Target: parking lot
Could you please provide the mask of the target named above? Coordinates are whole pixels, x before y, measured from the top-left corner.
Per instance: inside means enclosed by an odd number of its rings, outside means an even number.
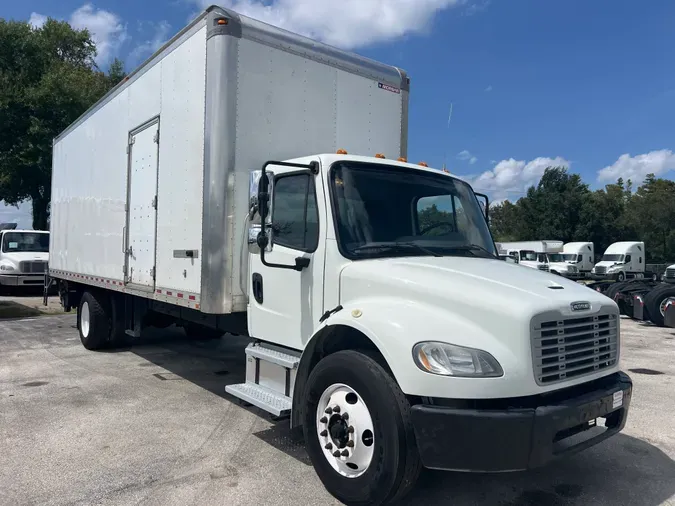
[[[87,352],[79,343],[74,314],[0,321],[0,505],[80,505],[99,504],[299,505],[338,504],[322,487],[304,452],[301,435],[289,432],[287,420],[275,422],[255,408],[244,408],[224,393],[224,385],[243,381],[245,339],[227,337],[215,342],[189,342],[179,329],[150,332],[138,346],[107,352]],[[623,319],[623,365],[636,383],[626,431],[587,451],[530,473],[474,475],[425,471],[415,490],[402,504],[438,505],[504,504],[509,506],[587,504],[657,505],[675,503],[675,329],[661,329]]]

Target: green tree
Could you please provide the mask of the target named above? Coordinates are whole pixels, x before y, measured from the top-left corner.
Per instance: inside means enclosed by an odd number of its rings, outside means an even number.
[[[501,242],[516,241],[521,238],[525,227],[522,208],[518,203],[514,204],[508,201],[491,206],[489,215],[490,219],[490,227],[495,240]]]
[[[645,242],[648,258],[654,262],[671,262],[675,253],[675,181],[658,178],[653,174],[648,174],[643,184],[639,187],[626,206],[625,220],[626,226],[634,229],[640,240]]]
[[[33,229],[46,229],[48,225],[51,185],[52,140],[104,94],[125,77],[123,67],[119,60],[115,60],[107,76],[95,65],[96,48],[87,30],[75,30],[66,23],[50,19],[40,28],[34,29],[26,22],[0,20],[0,199],[13,206],[30,198],[33,210]]]
[[[522,210],[524,223],[522,235],[524,240],[533,240],[554,239],[570,242],[574,237],[575,230],[579,222],[582,203],[589,193],[588,185],[583,182],[578,174],[570,174],[565,167],[548,167],[536,187],[532,186],[528,189],[526,198],[520,199],[518,204]]]

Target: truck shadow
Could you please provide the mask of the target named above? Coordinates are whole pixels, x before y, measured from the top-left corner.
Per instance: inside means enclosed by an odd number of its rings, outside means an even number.
[[[675,461],[658,448],[644,441],[625,434],[618,435],[580,454],[559,460],[543,468],[527,472],[496,474],[470,474],[424,470],[415,489],[398,504],[404,505],[452,504],[459,505],[491,504],[508,506],[612,504],[650,506],[662,504],[675,495]],[[245,375],[244,349],[251,340],[241,337],[229,336],[213,341],[189,341],[180,329],[170,328],[162,330],[150,330],[145,333],[141,342],[125,349],[169,372],[159,374],[161,380],[180,379],[189,381],[230,402],[239,402],[223,390],[226,385],[243,382]],[[291,430],[287,418],[274,422],[268,429],[254,433],[256,437],[307,466],[312,466],[305,449],[301,431]],[[271,417],[256,407],[244,408],[266,419]]]

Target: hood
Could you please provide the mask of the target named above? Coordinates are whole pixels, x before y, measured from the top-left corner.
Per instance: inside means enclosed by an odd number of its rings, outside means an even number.
[[[46,262],[49,258],[49,253],[39,252],[2,252],[0,256],[3,260],[9,260],[17,263],[24,261],[42,261]]]
[[[608,268],[614,266],[625,265],[621,262],[611,261],[601,261],[594,265],[597,267],[599,266]]]
[[[442,307],[463,315],[474,314],[481,319],[498,314],[510,319],[514,317],[528,322],[534,315],[545,311],[556,310],[571,315],[570,303],[582,301],[591,302],[594,311],[605,305],[613,305],[612,301],[605,296],[580,284],[553,274],[533,269],[524,269],[517,265],[500,260],[458,257],[412,257],[408,258],[366,260],[354,262],[343,269],[341,279],[341,292],[345,298],[361,298],[365,295],[399,297]]]

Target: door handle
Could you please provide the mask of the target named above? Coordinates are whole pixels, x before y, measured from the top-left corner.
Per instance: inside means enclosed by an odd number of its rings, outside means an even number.
[[[252,289],[253,295],[255,299],[259,304],[263,304],[263,279],[261,274],[257,273],[253,273],[252,278]]]

